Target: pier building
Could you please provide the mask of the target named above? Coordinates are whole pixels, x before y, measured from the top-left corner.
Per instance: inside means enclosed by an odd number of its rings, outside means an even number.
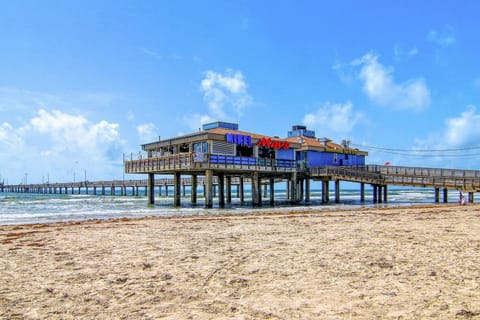
[[[327,138],[317,138],[314,131],[308,130],[306,126],[294,125],[284,138],[239,130],[239,124],[219,121],[203,125],[200,131],[185,135],[156,141],[141,146],[148,156],[144,159],[131,159],[125,161],[125,172],[131,174],[148,174],[149,203],[154,204],[155,174],[172,174],[174,182],[174,205],[180,205],[181,175],[189,175],[192,181],[191,202],[197,203],[197,179],[202,176],[205,184],[205,207],[213,207],[213,176],[218,182],[218,199],[220,207],[231,200],[231,182],[233,177],[239,181],[240,199],[244,200],[243,193],[245,178],[251,181],[252,205],[260,205],[262,201],[262,185],[269,186],[270,202],[274,203],[274,187],[276,182],[286,181],[287,197],[291,202],[310,201],[310,168],[316,167],[345,166],[364,166],[367,153],[357,149],[350,148],[348,143],[337,144]]]

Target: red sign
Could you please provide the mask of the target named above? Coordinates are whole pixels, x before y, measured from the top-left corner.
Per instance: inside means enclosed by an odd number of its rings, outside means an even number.
[[[258,141],[256,145],[259,146],[271,148],[279,150],[282,149],[288,150],[290,148],[290,144],[288,142],[284,141],[272,141],[271,138],[262,137],[261,140]]]

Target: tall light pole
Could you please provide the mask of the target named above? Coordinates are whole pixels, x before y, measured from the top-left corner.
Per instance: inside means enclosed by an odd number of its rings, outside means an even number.
[[[74,179],[73,183],[75,183],[75,178],[76,174],[75,170],[76,166],[78,163],[78,161],[76,161],[74,162],[73,171],[73,175],[74,173],[73,181]]]

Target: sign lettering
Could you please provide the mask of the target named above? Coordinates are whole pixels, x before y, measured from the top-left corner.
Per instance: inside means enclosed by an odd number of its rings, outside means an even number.
[[[262,137],[262,139],[258,141],[259,142],[255,145],[259,146],[271,148],[279,150],[282,149],[288,150],[290,148],[290,144],[288,142],[284,141],[272,141],[271,138]]]
[[[228,143],[247,146],[252,146],[251,137],[246,135],[234,134],[226,134],[226,142]]]

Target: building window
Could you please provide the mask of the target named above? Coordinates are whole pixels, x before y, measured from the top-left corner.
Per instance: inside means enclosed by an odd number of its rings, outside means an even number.
[[[259,147],[258,150],[258,154],[259,158],[271,159],[275,159],[275,150],[271,148],[265,147]]]
[[[236,148],[236,156],[247,157],[252,157],[253,155],[253,147],[248,146],[244,145],[237,145]]]
[[[207,153],[208,151],[208,142],[200,142],[198,143],[194,143],[193,146],[193,151],[199,153]]]

